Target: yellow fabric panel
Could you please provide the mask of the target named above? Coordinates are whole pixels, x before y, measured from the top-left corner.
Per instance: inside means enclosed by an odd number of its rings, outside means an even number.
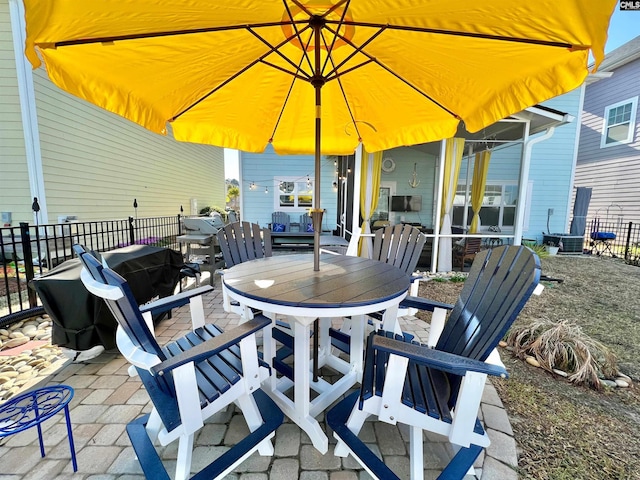
[[[371,232],[369,223],[372,213],[376,210],[379,199],[379,195],[383,152],[381,151],[369,154],[363,147],[362,165],[361,171],[360,206],[360,212],[363,217],[362,232],[366,234]],[[359,245],[359,254],[362,254],[363,241],[371,242],[365,237],[361,237]],[[371,192],[369,205],[367,205],[367,192]]]
[[[27,29],[26,54],[35,68],[42,59],[53,82],[63,89],[159,133],[166,133],[168,123],[178,140],[211,144],[248,151],[262,151],[270,142],[279,153],[313,153],[315,140],[315,90],[309,82],[314,51],[305,52],[298,42],[286,41],[296,30],[301,32],[301,43],[307,45],[312,30],[302,21],[306,14],[291,1],[209,0],[25,0]],[[325,30],[321,60],[327,80],[321,90],[322,154],[352,154],[361,140],[370,152],[453,137],[461,118],[472,133],[527,107],[578,87],[587,76],[590,51],[598,64],[603,58],[609,20],[617,0],[539,0],[528,2],[493,0],[470,2],[395,0],[352,0],[344,18],[356,24],[339,28],[354,46],[366,44],[360,53]],[[571,48],[473,37],[483,35],[567,43]],[[328,0],[310,0],[301,2],[313,14],[323,14],[332,3]],[[469,33],[463,36],[394,29],[394,25]],[[299,23],[294,28],[278,24],[289,17],[285,5]],[[100,41],[68,46],[61,42],[93,38]],[[340,21],[342,10],[338,8],[327,16],[329,21]],[[139,34],[150,34],[145,38],[125,39]],[[326,61],[327,49],[333,46],[330,61]],[[329,73],[337,67],[339,75]]]
[[[446,213],[450,212],[453,205],[463,155],[465,140],[464,138],[450,138],[446,140],[445,149],[445,153],[444,176],[441,215],[442,218]]]
[[[370,213],[368,217],[364,219],[365,223],[369,220],[371,215],[377,208],[379,197],[378,193],[380,186],[381,172],[383,153],[382,151],[369,154],[365,150],[363,153],[361,174],[360,207],[361,212],[365,212],[367,208],[366,202],[367,198],[367,191],[372,192],[371,197],[371,201],[368,209]]]
[[[482,204],[484,196],[487,176],[492,151],[486,150],[481,152],[476,153],[474,163],[471,198],[472,204],[472,209],[474,213],[470,227],[470,233],[478,233],[479,214]]]

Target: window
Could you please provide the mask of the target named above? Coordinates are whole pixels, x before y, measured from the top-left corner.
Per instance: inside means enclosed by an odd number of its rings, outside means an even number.
[[[604,124],[601,141],[601,148],[623,144],[632,143],[634,134],[637,104],[638,96],[609,106],[605,108],[604,117]]]
[[[499,226],[502,230],[505,226],[507,231],[515,226],[515,222],[516,206],[518,193],[518,188],[517,184],[511,183],[487,183],[485,187],[485,191],[482,205],[479,213],[482,231],[491,226]],[[454,200],[452,224],[462,226],[464,222],[464,214],[466,190],[466,185],[462,184],[457,187]],[[467,227],[471,224],[473,213],[470,196],[467,201]]]
[[[298,209],[305,209],[313,207],[313,181],[311,180],[297,178],[293,179],[289,178],[275,180],[275,187],[277,194],[274,200],[274,206],[276,210]]]

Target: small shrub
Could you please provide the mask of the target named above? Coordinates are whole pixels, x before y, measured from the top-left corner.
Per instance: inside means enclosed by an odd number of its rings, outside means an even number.
[[[534,252],[540,258],[545,258],[549,256],[549,254],[544,245],[539,245],[535,244],[537,245],[527,245],[527,249],[528,248]]]
[[[466,281],[467,277],[467,276],[461,273],[454,273],[450,278],[449,276],[449,281],[453,283],[461,283]]]
[[[600,377],[610,378],[615,376],[618,370],[616,357],[606,346],[585,334],[579,326],[563,321],[556,323],[546,320],[538,320],[528,324],[515,326],[509,331],[506,342],[513,347],[513,353],[519,358],[523,359],[527,356],[532,356],[539,362],[541,367],[550,372],[557,369],[567,372],[569,381],[578,384],[585,384],[597,389],[601,388]]]

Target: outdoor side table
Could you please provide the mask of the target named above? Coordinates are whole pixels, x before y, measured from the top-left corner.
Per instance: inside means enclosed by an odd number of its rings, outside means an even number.
[[[41,427],[41,423],[63,410],[65,415],[72,462],[74,472],[78,471],[68,405],[74,394],[73,388],[66,385],[55,385],[32,390],[17,396],[0,406],[0,438],[15,434],[33,427],[37,426],[41,456],[45,458],[45,453]]]

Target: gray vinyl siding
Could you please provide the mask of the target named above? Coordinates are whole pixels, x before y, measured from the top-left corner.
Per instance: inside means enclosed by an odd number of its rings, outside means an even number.
[[[576,172],[575,186],[592,187],[592,195],[589,210],[588,219],[598,217],[606,222],[607,208],[617,216],[619,211],[615,204],[620,207],[624,222],[640,223],[640,153],[633,157],[608,160],[586,165],[578,165]]]
[[[12,37],[8,2],[0,0],[0,211],[12,213],[14,226],[19,220],[32,220],[30,193],[23,128],[20,107],[20,103]]]
[[[634,136],[631,143],[604,148],[599,148],[604,124],[603,117],[607,106],[640,95],[640,58],[614,69],[611,78],[601,80],[587,86],[586,90],[575,180],[575,186],[592,187],[592,194],[588,218],[592,218],[597,215],[601,218],[605,218],[607,209],[613,204],[621,206],[624,221],[640,222],[640,114],[636,113]],[[617,213],[618,207],[612,207]]]
[[[48,218],[52,224],[62,215],[76,215],[80,221],[153,216],[177,215],[183,205],[185,215],[190,213],[190,205],[225,207],[225,193],[223,149],[210,146],[176,142],[171,136],[164,137],[150,132],[124,119],[65,93],[48,80],[43,67],[33,72],[39,138]],[[0,210],[13,212],[13,226],[22,221],[33,221],[29,180],[11,24],[8,1],[0,0]],[[137,214],[132,206],[135,198],[138,204]]]

